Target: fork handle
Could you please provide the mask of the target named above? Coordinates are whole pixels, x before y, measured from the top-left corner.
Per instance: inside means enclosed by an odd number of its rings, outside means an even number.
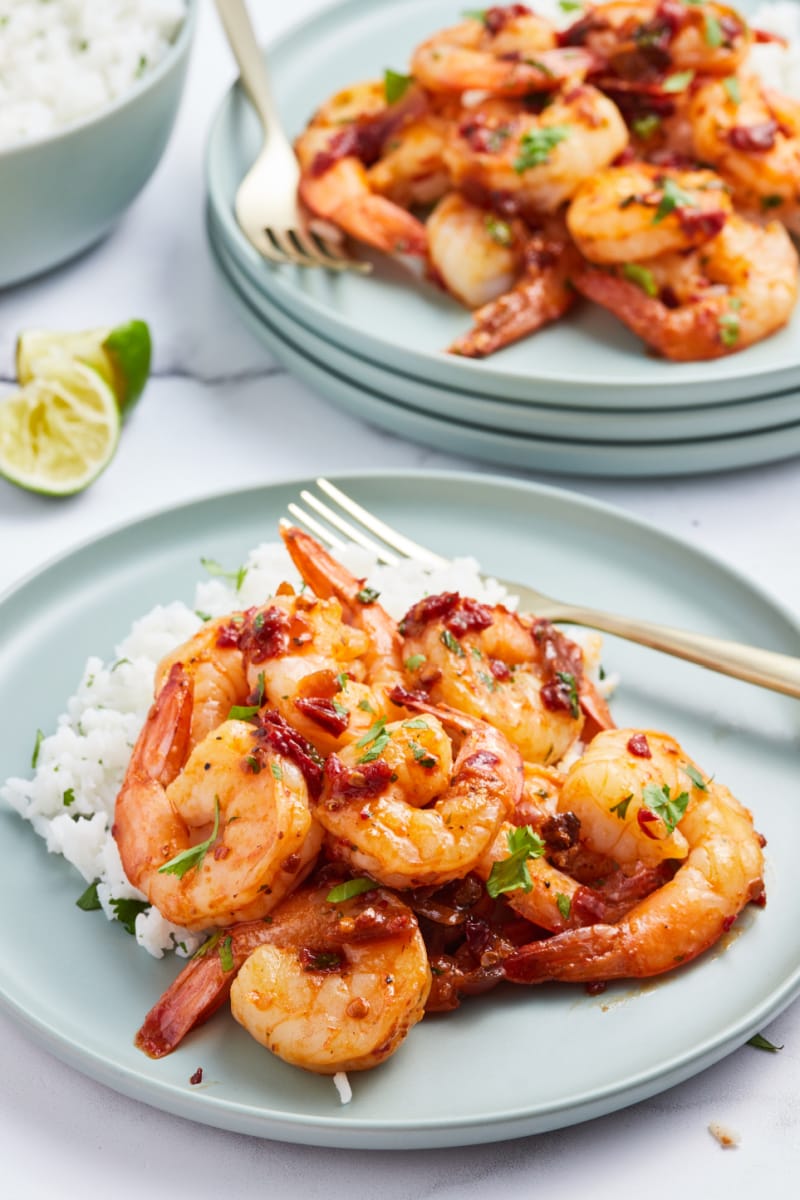
[[[589,627],[693,662],[707,668],[800,699],[800,658],[709,636],[575,606],[554,605],[553,610],[542,614],[555,621]]]
[[[266,137],[287,142],[282,132],[279,116],[265,65],[244,0],[216,0],[216,7],[235,58],[240,69],[241,81],[261,121]]]

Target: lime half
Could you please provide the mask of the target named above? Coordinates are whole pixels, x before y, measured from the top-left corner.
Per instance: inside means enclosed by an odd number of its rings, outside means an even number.
[[[22,333],[18,338],[16,354],[17,373],[20,384],[27,384],[36,379],[58,377],[66,362],[78,360],[93,368],[114,392],[121,412],[128,413],[142,393],[150,373],[152,348],[149,326],[142,320],[133,320],[120,326],[79,332],[58,332],[33,330]]]
[[[46,378],[33,380],[20,390],[0,400],[0,474],[13,483],[27,490],[55,496],[69,495],[85,489],[109,463],[115,452],[120,432],[120,414],[114,392],[97,372],[80,362],[65,361],[57,372]]]

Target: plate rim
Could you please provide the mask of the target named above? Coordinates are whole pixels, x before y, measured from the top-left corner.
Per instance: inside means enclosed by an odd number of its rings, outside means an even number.
[[[169,1080],[155,1079],[77,1043],[39,1015],[23,1009],[6,988],[6,971],[0,971],[0,996],[7,1011],[50,1052],[84,1073],[131,1097],[180,1116],[217,1127],[260,1136],[317,1145],[345,1145],[366,1149],[468,1145],[478,1130],[481,1141],[496,1141],[562,1127],[635,1103],[705,1069],[748,1039],[757,1026],[784,1009],[800,991],[800,958],[796,967],[744,1017],[730,1022],[713,1037],[706,1037],[699,1047],[673,1055],[668,1064],[650,1068],[554,1104],[508,1108],[492,1115],[443,1117],[427,1120],[424,1127],[385,1118],[349,1120],[345,1108],[334,1116],[279,1112],[218,1098],[206,1105],[200,1094],[187,1093]],[[376,468],[330,473],[342,485],[391,480],[397,488],[412,488],[416,480],[425,479],[442,488],[479,486],[516,500],[531,496],[546,504],[550,500],[580,514],[599,513],[620,527],[651,535],[695,561],[707,563],[756,598],[782,620],[781,643],[800,638],[800,616],[757,580],[708,551],[623,508],[564,487],[490,473],[426,468]],[[211,491],[178,503],[163,503],[82,539],[33,568],[0,594],[0,607],[58,567],[131,529],[207,506],[237,502],[307,485],[310,478],[290,475],[266,483]],[[623,1104],[609,1107],[605,1102],[635,1090]],[[22,824],[22,818],[4,806],[4,818]],[[671,1072],[668,1084],[660,1082],[665,1072]],[[571,1112],[570,1120],[562,1120],[564,1112]]]

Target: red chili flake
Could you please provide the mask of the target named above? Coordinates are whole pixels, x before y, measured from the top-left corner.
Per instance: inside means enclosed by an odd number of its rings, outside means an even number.
[[[522,16],[531,15],[531,9],[523,4],[511,4],[503,6],[493,6],[483,11],[482,17],[485,28],[493,37],[502,31],[508,23]]]
[[[467,597],[460,600],[457,608],[445,621],[446,627],[458,638],[471,631],[478,632],[491,626],[493,619],[492,610],[486,605]]]
[[[239,638],[239,646],[246,659],[251,663],[256,664],[285,654],[289,647],[289,619],[284,610],[276,606],[272,606],[266,609],[252,610],[246,614],[246,620]]]
[[[224,844],[220,843],[214,848],[213,855],[214,859],[218,861],[226,858],[230,853],[230,848]]]
[[[430,706],[430,700],[426,693],[419,691],[411,691],[396,684],[387,695],[392,703],[400,707],[407,707],[417,711],[426,711]]]
[[[722,925],[722,932],[728,932],[731,928],[735,922],[737,914],[733,914],[724,918]]]
[[[721,211],[699,211],[683,207],[679,207],[676,212],[681,227],[690,237],[696,234],[706,237],[711,238],[719,234],[727,220],[727,214]]]
[[[489,669],[493,677],[497,680],[501,682],[509,680],[511,676],[511,671],[507,664],[498,659],[490,659],[488,663]]]
[[[325,764],[325,781],[329,789],[329,806],[335,808],[337,799],[343,800],[372,798],[380,794],[387,788],[393,774],[392,769],[383,759],[349,768],[334,754],[330,755]]]
[[[196,1071],[191,1075],[189,1080],[190,1084],[194,1085],[201,1084],[203,1077],[203,1067],[198,1067]]]
[[[648,826],[660,820],[651,810],[642,805],[637,812],[637,821],[644,834],[654,840],[658,840],[658,835],[652,830]]]
[[[447,616],[457,605],[460,599],[459,592],[445,592],[423,598],[410,608],[399,624],[400,633],[404,636],[418,636],[427,624]]]
[[[735,149],[746,152],[764,152],[773,148],[775,144],[775,136],[779,130],[779,123],[773,119],[763,122],[748,126],[735,126],[728,131],[727,140]]]
[[[489,751],[477,751],[464,760],[461,768],[467,768],[480,773],[492,772],[492,769],[497,767],[500,762],[499,756]]]
[[[313,178],[324,174],[342,158],[355,157],[367,166],[374,164],[380,156],[385,142],[403,125],[423,111],[426,101],[419,89],[409,89],[398,102],[375,114],[359,119],[344,127],[333,136],[325,149],[317,154],[311,163],[310,172]]]
[[[777,42],[786,48],[788,45],[787,39],[779,34],[761,29],[753,28],[752,31],[755,43],[764,43]]]
[[[337,710],[332,700],[321,697],[313,696],[311,697],[302,697],[294,701],[294,706],[312,721],[336,737],[340,736],[348,727],[350,718],[349,712]]]
[[[637,757],[648,759],[653,758],[646,735],[642,733],[638,733],[631,736],[627,743],[627,748],[630,753]]]
[[[563,47],[570,46],[584,46],[590,34],[610,29],[608,20],[596,13],[591,13],[580,18],[571,25],[558,33],[558,44]]]
[[[216,645],[221,648],[238,648],[240,643],[240,639],[246,626],[246,620],[250,613],[246,613],[232,618],[227,622],[218,628],[216,639]]]
[[[318,797],[322,789],[323,775],[323,761],[315,748],[286,722],[276,710],[259,713],[259,722],[254,731],[256,737],[265,742],[280,754],[294,762],[301,771],[306,781],[309,792],[313,797]]]

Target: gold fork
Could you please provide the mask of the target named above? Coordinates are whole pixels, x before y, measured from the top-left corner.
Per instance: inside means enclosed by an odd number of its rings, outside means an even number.
[[[709,669],[800,699],[800,658],[640,620],[561,602],[519,583],[500,579],[500,583],[519,596],[522,608],[548,620],[592,628],[687,660]],[[316,483],[325,500],[308,490],[301,491],[301,498],[311,513],[294,502],[286,506],[293,517],[335,552],[345,544],[328,526],[369,550],[383,563],[395,566],[402,558],[409,558],[429,566],[446,566],[449,560],[413,541],[378,518],[325,478],[317,478]]]
[[[258,45],[244,0],[216,0],[217,9],[232,50],[240,69],[241,82],[262,124],[265,138],[257,158],[240,185],[235,200],[235,212],[241,229],[259,253],[273,263],[325,268],[336,271],[351,270],[364,274],[371,270],[371,264],[349,258],[335,244],[309,231],[298,204],[297,193],[300,171],[294,151],[282,128],[265,63]]]

